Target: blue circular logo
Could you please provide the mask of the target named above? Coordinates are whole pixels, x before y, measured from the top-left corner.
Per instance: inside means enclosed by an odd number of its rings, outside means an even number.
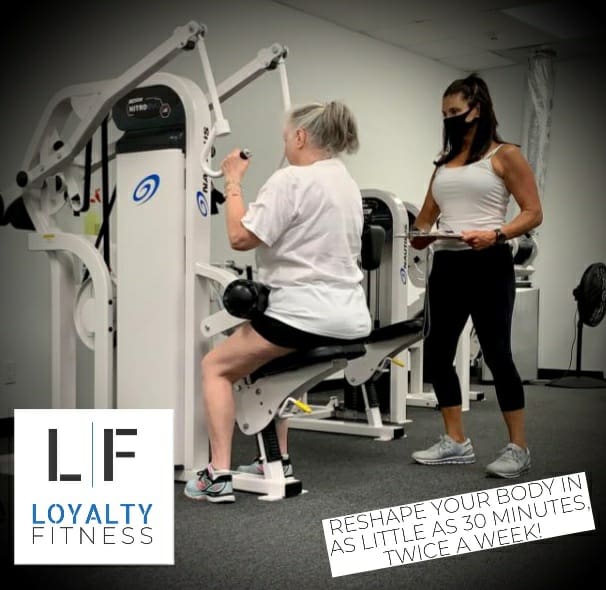
[[[150,200],[154,195],[156,193],[160,183],[160,177],[156,174],[151,174],[140,181],[134,190],[132,197],[135,203],[142,204]]]
[[[205,195],[200,191],[198,191],[196,195],[197,202],[198,208],[199,209],[202,216],[205,217],[208,215],[208,207]]]
[[[402,267],[400,269],[400,277],[403,284],[407,284],[407,272],[406,268]]]

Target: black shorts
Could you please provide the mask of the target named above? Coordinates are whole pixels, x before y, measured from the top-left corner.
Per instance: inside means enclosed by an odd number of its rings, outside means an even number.
[[[254,330],[264,338],[273,344],[283,347],[295,349],[309,349],[324,346],[351,344],[364,339],[348,340],[340,339],[318,335],[297,329],[271,317],[263,314],[256,314],[251,320],[251,324]]]

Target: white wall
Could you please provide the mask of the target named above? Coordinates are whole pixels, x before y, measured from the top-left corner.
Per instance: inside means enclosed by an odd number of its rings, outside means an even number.
[[[174,28],[194,19],[209,26],[206,41],[216,80],[222,81],[254,57],[259,49],[280,41],[290,49],[287,65],[293,103],[337,98],[346,101],[357,116],[361,141],[360,153],[346,159],[360,187],[390,190],[404,200],[421,205],[441,136],[441,92],[460,72],[271,2],[239,0],[227,3],[173,2],[161,11],[149,2],[103,3],[103,9],[87,6],[85,16],[81,10],[59,16],[56,8],[40,8],[34,23],[14,16],[14,22],[31,22],[27,30],[15,28],[13,35],[3,38],[6,66],[2,71],[2,157],[0,161],[0,187],[8,186],[19,168],[30,137],[49,99],[58,89],[71,84],[115,77],[169,37]],[[11,414],[14,407],[49,407],[50,401],[49,268],[44,254],[28,252],[25,233],[6,227],[0,229],[1,292],[0,297],[0,368],[7,359],[17,362],[17,384],[0,384],[0,416]],[[267,74],[225,103],[224,110],[234,133],[217,143],[217,166],[221,156],[236,145],[247,145],[253,152],[253,160],[243,187],[248,200],[277,166],[282,156],[280,87],[277,75]],[[252,263],[252,255],[232,253],[226,240],[222,215],[213,218],[213,260],[233,259]],[[189,77],[203,84],[197,51],[182,55],[162,69]],[[86,408],[91,402],[91,354],[80,349],[79,404]]]
[[[480,72],[489,88],[498,122],[497,130],[504,141],[521,144],[522,138],[522,131],[521,124],[526,86],[526,72],[524,66],[512,66],[504,68],[497,68]]]
[[[542,290],[543,319],[540,332],[540,360],[543,367],[568,367],[573,337],[576,306],[572,292],[588,265],[595,262],[606,262],[606,240],[604,229],[606,222],[606,200],[604,196],[604,167],[606,163],[606,148],[603,135],[606,124],[600,75],[603,66],[598,59],[578,59],[559,63],[556,72],[556,87],[553,110],[553,125],[544,197],[545,221],[540,236],[542,246],[540,262],[537,266],[537,281]],[[582,369],[606,371],[606,321],[595,327],[584,327]],[[573,355],[572,367],[576,363]]]
[[[539,367],[547,369],[567,369],[572,359],[572,369],[576,368],[576,349],[572,348],[576,330],[575,324],[576,304],[572,291],[578,284],[585,269],[593,262],[606,262],[606,239],[603,232],[606,219],[606,200],[604,196],[603,168],[606,163],[606,147],[603,136],[606,120],[603,104],[602,85],[599,75],[602,64],[594,56],[556,61],[551,133],[544,191],[541,196],[544,212],[544,221],[537,234],[539,253],[534,264],[536,271],[532,280],[540,290],[539,338]],[[504,139],[520,143],[521,139],[521,126],[526,78],[526,67],[520,66],[486,71],[484,76],[492,92]],[[582,369],[606,372],[606,320],[595,327],[583,327]]]

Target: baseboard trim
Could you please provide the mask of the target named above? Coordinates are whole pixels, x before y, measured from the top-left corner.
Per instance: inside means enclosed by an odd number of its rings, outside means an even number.
[[[577,374],[575,369],[565,370],[557,369],[538,368],[538,379],[542,380],[544,379],[549,380]],[[594,371],[582,370],[580,372],[580,376],[585,376],[600,379],[604,379],[604,373],[601,371]]]

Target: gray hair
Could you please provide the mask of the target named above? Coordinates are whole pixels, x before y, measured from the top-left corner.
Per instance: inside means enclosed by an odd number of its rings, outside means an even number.
[[[350,154],[356,152],[359,147],[357,125],[352,113],[346,105],[337,101],[332,101],[327,103],[314,103],[292,108],[287,115],[287,121],[295,127],[304,129],[310,136],[310,140],[316,147],[326,150],[334,156],[344,151]]]

